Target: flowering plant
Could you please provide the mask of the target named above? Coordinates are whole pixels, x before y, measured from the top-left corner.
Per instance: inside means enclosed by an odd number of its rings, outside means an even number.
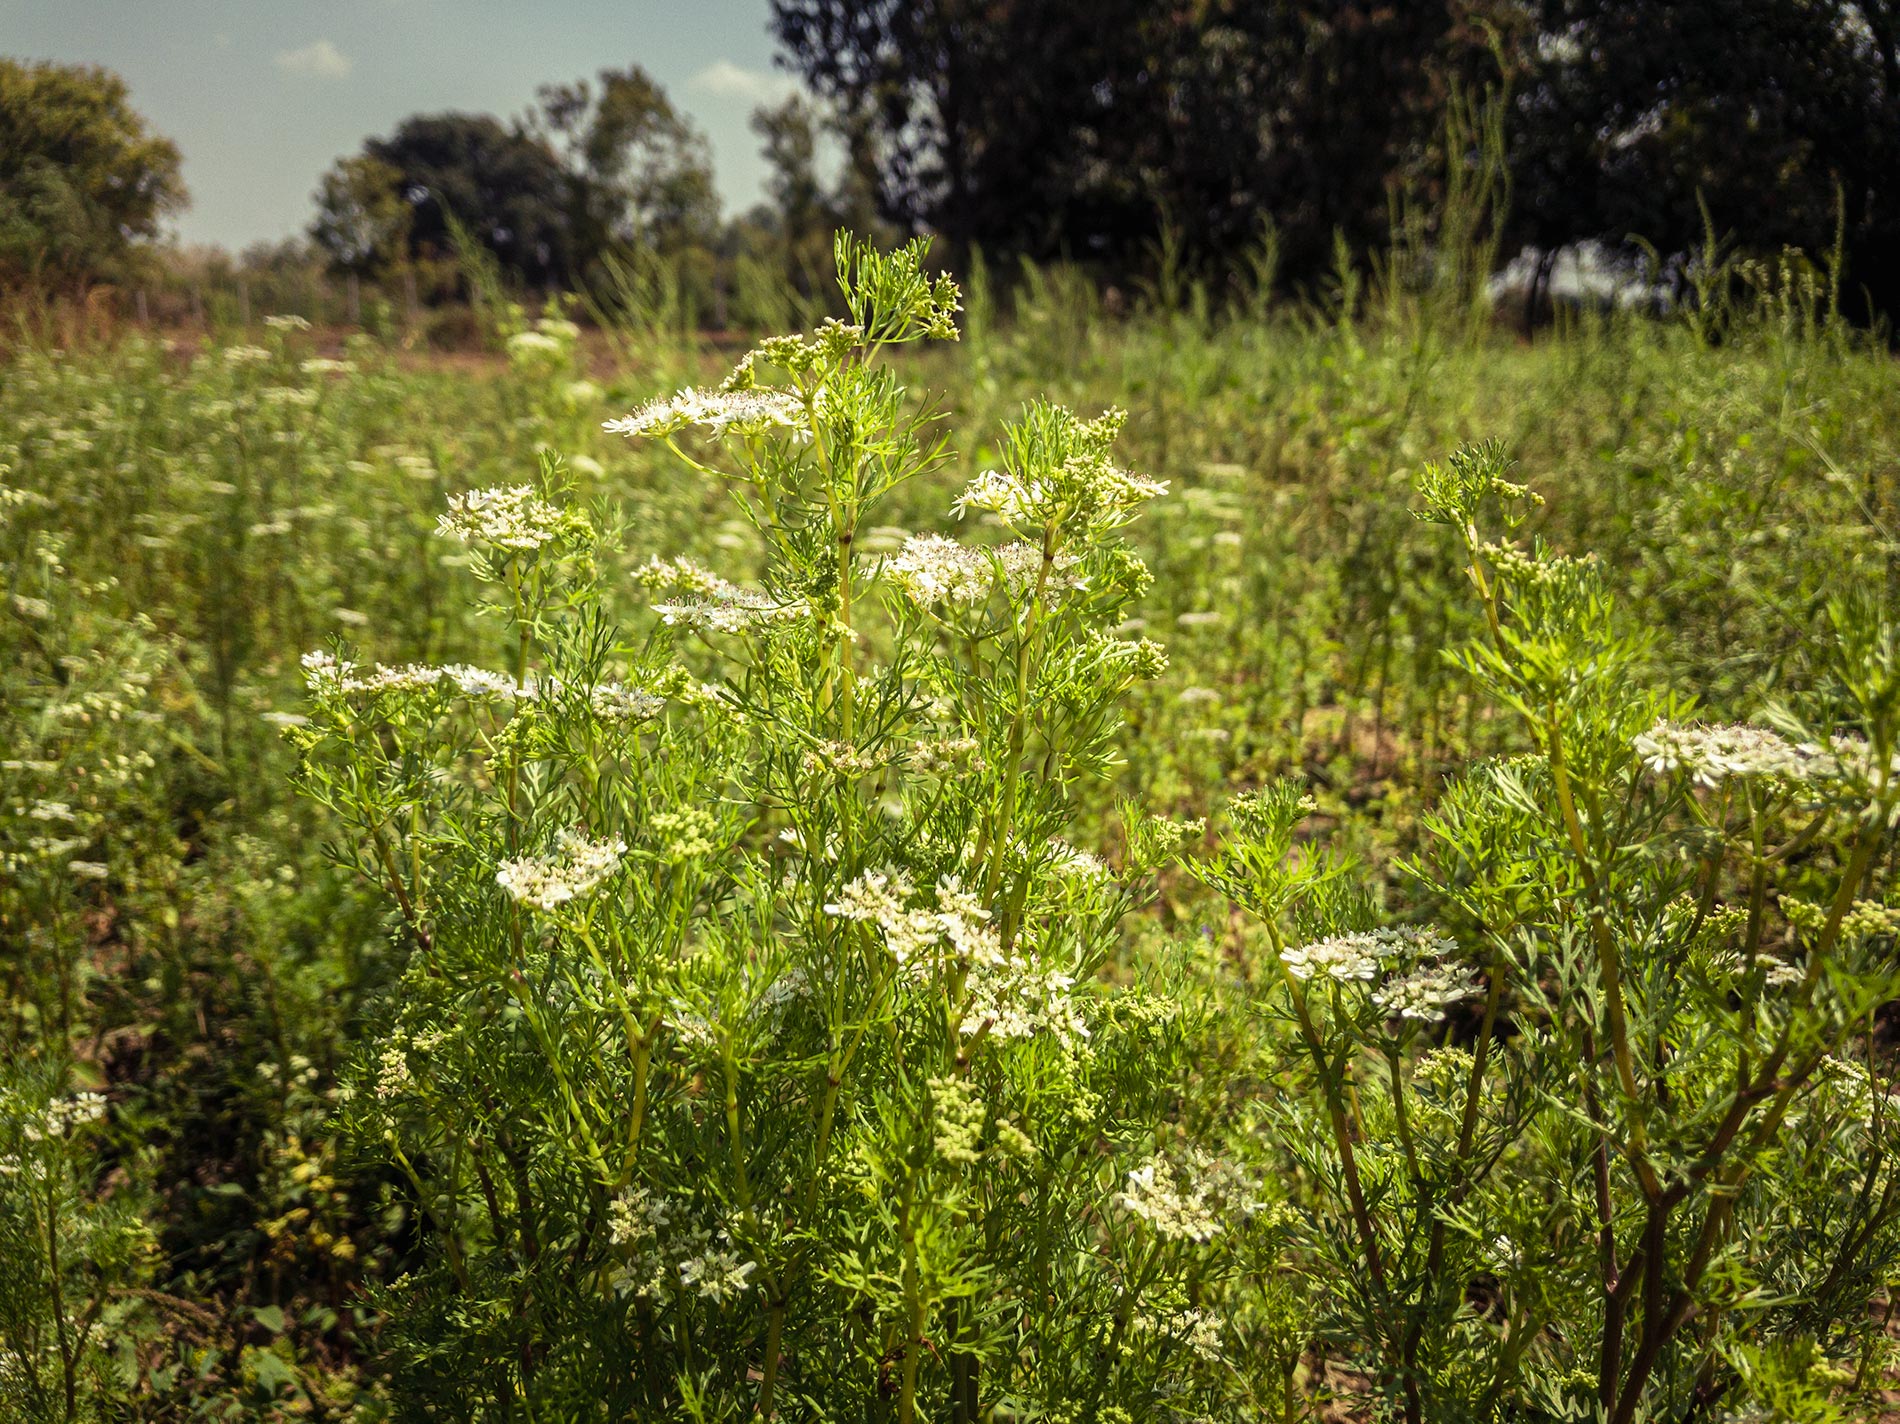
[[[308,657],[309,723],[294,729],[304,787],[351,829],[340,854],[388,893],[411,958],[349,1101],[356,1141],[400,1174],[392,1205],[419,1213],[429,1263],[385,1290],[401,1397],[495,1418],[520,1404],[566,1417],[1092,1418],[1211,1407],[1237,1388],[1212,1300],[1262,1216],[1249,1175],[1173,1125],[1189,1042],[1184,1009],[1144,985],[1164,965],[1101,976],[1150,871],[1183,832],[1132,813],[1121,845],[1091,852],[1065,843],[1078,787],[1110,767],[1118,695],[1166,665],[1160,647],[1112,634],[1147,575],[1117,533],[1161,487],[1112,463],[1119,411],[1090,420],[1038,403],[1005,431],[999,470],[975,480],[954,511],[1002,536],[965,543],[923,533],[881,559],[859,549],[880,498],[943,458],[939,416],[902,387],[883,356],[894,345],[955,337],[956,286],[923,273],[920,243],[887,254],[841,239],[836,258],[848,320],[763,343],[719,389],[657,399],[609,429],[666,443],[685,466],[728,482],[765,556],[759,581],[743,585],[683,560],[654,561],[638,577],[659,599],[632,628],[607,621],[602,524],[567,501],[555,461],[536,484],[458,495],[441,522],[489,584],[508,657],[504,667],[361,667],[340,650]]]
[[[1280,1073],[1311,1086],[1283,1107],[1277,1142],[1317,1190],[1320,1225],[1306,1245],[1337,1285],[1329,1308],[1371,1395],[1405,1418],[1698,1418],[1800,1356],[1876,1349],[1865,1302],[1900,1254],[1900,1180],[1893,1175],[1894,1116],[1875,1038],[1875,1009],[1895,995],[1895,909],[1881,864],[1900,806],[1900,638],[1872,605],[1837,601],[1818,646],[1808,727],[1788,709],[1772,709],[1769,726],[1703,728],[1681,720],[1687,703],[1645,685],[1649,639],[1623,629],[1595,562],[1485,538],[1480,525],[1501,505],[1508,526],[1532,493],[1508,481],[1501,451],[1484,445],[1422,474],[1423,517],[1457,531],[1485,633],[1451,654],[1482,693],[1520,719],[1530,753],[1473,765],[1443,792],[1409,873],[1449,930],[1375,929],[1341,862],[1316,853],[1295,835],[1314,803],[1285,782],[1234,802],[1229,835],[1194,871],[1257,920],[1267,943],[1257,1010],[1290,1026],[1264,1040],[1295,1045]],[[1785,1394],[1822,1410],[1827,1380]]]

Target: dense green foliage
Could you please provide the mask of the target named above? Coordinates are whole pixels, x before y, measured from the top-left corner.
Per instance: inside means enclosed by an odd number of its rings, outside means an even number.
[[[630,249],[677,254],[712,243],[719,214],[706,139],[644,71],[632,66],[571,84],[546,86],[528,120],[506,125],[489,115],[454,113],[411,116],[387,136],[368,139],[360,154],[341,159],[320,182],[312,238],[341,270],[377,274],[415,260],[454,261],[458,226],[517,280],[537,286],[574,286],[598,276],[601,262]]]
[[[1511,124],[1516,236],[1547,249],[1587,236],[1620,245],[1639,239],[1663,253],[1687,253],[1709,223],[1767,249],[1787,243],[1817,255],[1839,244],[1848,256],[1846,291],[1858,303],[1864,289],[1875,310],[1892,313],[1900,301],[1900,278],[1890,257],[1900,237],[1900,11],[1894,0],[1705,0],[1659,6],[1636,0],[1535,0],[1525,8],[1540,39],[1523,51]]]
[[[125,82],[105,69],[0,59],[0,283],[56,286],[122,278],[135,244],[155,237],[160,219],[185,201],[178,150],[170,141],[149,132],[142,118],[131,107]]]
[[[1263,214],[1278,226],[1286,275],[1305,283],[1325,272],[1337,236],[1359,251],[1384,240],[1394,193],[1433,194],[1446,167],[1469,158],[1446,125],[1464,95],[1487,89],[1508,98],[1509,176],[1515,200],[1510,240],[1549,252],[1590,240],[1635,257],[1643,243],[1666,258],[1694,252],[1707,222],[1766,250],[1847,251],[1849,293],[1891,313],[1898,298],[1892,254],[1900,244],[1900,12],[1891,0],[1459,0],[1431,3],[1110,0],[1084,8],[1059,0],[773,0],[774,28],[792,69],[877,140],[877,194],[887,219],[995,253],[1076,260],[1131,272],[1169,224],[1179,228],[1195,262],[1229,263],[1254,240]]]
[[[1396,258],[1324,309],[1205,298],[1114,317],[1073,273],[1031,270],[1002,298],[979,269],[961,295],[858,251],[839,324],[761,346],[726,392],[647,407],[630,442],[600,423],[735,361],[648,325],[601,376],[565,320],[491,308],[507,362],[473,374],[358,338],[325,356],[294,321],[198,350],[141,342],[12,353],[0,391],[0,1064],[0,1418],[283,1418],[782,1418],[1507,1419],[1866,1416],[1890,1359],[1875,1315],[1900,1255],[1885,1013],[1893,971],[1894,541],[1900,388],[1802,270],[1736,269],[1689,321],[1601,320],[1518,344]],[[1713,743],[1692,721],[1755,723]]]

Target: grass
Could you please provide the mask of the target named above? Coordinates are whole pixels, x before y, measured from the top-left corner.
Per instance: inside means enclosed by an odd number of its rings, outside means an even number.
[[[104,1181],[146,1222],[137,1290],[108,1304],[121,1331],[102,1369],[152,1417],[291,1417],[368,1400],[378,1323],[360,1288],[412,1268],[419,1243],[393,1178],[340,1152],[329,1100],[374,998],[400,970],[383,907],[328,857],[336,827],[291,795],[281,724],[302,705],[300,655],[345,636],[367,660],[506,663],[466,610],[465,557],[434,530],[449,492],[530,478],[537,448],[563,455],[584,493],[625,522],[608,611],[632,620],[646,599],[631,573],[651,556],[687,553],[735,578],[757,572],[760,549],[724,494],[657,449],[604,436],[599,423],[662,390],[722,373],[730,355],[667,331],[624,332],[471,360],[279,326],[178,347],[139,332],[63,350],[22,342],[0,366],[0,703],[0,848],[15,884],[0,892],[1,1043],[72,1043],[78,1082],[105,1090],[117,1113]],[[934,474],[907,486],[866,550],[894,549],[902,531],[948,530],[951,498],[998,455],[989,436],[1031,396],[1131,412],[1120,457],[1171,486],[1133,536],[1155,577],[1137,621],[1170,651],[1167,675],[1132,694],[1113,779],[1084,789],[1090,819],[1129,795],[1177,815],[1204,815],[1216,798],[1290,771],[1315,789],[1319,827],[1364,858],[1393,913],[1411,892],[1386,868],[1412,851],[1446,774],[1476,755],[1523,745],[1442,654],[1478,628],[1461,549],[1413,514],[1415,472],[1465,440],[1498,439],[1546,501],[1523,533],[1601,560],[1655,684],[1693,690],[1705,717],[1741,721],[1806,691],[1803,657],[1828,596],[1849,584],[1893,593],[1900,507],[1900,387],[1888,352],[1836,323],[1795,284],[1670,320],[1579,313],[1528,341],[1431,299],[1375,290],[1315,304],[1111,313],[1087,285],[1061,272],[1026,274],[1007,298],[975,285],[961,343],[913,361],[915,383],[944,390],[954,430],[979,433]],[[1204,895],[1170,880],[1155,916],[1173,929],[1216,924]],[[43,802],[73,807],[72,845],[47,860]],[[62,857],[108,867],[103,878],[68,883]]]

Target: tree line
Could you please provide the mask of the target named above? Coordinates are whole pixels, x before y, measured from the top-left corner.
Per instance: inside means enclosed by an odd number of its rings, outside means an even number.
[[[1140,272],[1164,237],[1191,266],[1229,267],[1271,226],[1283,282],[1312,282],[1346,250],[1376,251],[1405,203],[1430,213],[1459,167],[1480,161],[1457,107],[1482,93],[1501,112],[1502,250],[1551,253],[1579,243],[1679,260],[1716,232],[1755,249],[1834,257],[1849,299],[1891,313],[1900,294],[1900,0],[1277,0],[797,0],[771,0],[781,63],[803,83],[801,95],[753,117],[772,171],[767,204],[723,222],[705,135],[637,65],[542,89],[529,113],[510,120],[464,113],[414,115],[322,175],[310,236],[335,270],[368,276],[453,258],[458,240],[480,245],[511,278],[531,287],[586,287],[633,254],[704,265],[740,249],[767,253],[802,287],[812,283],[833,224],[937,234],[947,255],[1076,261],[1112,279]],[[112,75],[0,63],[0,270],[61,278],[110,269],[182,199],[175,148],[144,130]],[[828,137],[843,156],[836,179],[822,178],[818,152]]]
[[[1200,258],[1229,261],[1271,218],[1288,278],[1312,277],[1330,263],[1336,235],[1358,252],[1375,248],[1389,230],[1396,196],[1431,199],[1455,153],[1444,152],[1447,112],[1460,93],[1489,87],[1503,104],[1509,204],[1504,251],[1597,242],[1625,252],[1688,253],[1711,228],[1771,252],[1788,245],[1819,255],[1842,247],[1847,280],[1890,311],[1900,294],[1900,14],[1898,0],[1378,0],[1100,0],[1087,7],[1041,0],[773,0],[774,28],[788,62],[816,93],[870,129],[879,155],[877,200],[898,226],[936,231],[956,246],[1130,265],[1170,222]]]

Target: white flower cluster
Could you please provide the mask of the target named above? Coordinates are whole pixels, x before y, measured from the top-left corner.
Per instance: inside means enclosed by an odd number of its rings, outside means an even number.
[[[93,1092],[80,1092],[69,1097],[52,1100],[40,1111],[24,1115],[21,1125],[22,1134],[28,1143],[64,1138],[80,1127],[104,1119],[107,1113],[107,1101],[103,1095]]]
[[[689,1292],[720,1306],[745,1291],[757,1266],[734,1250],[729,1235],[722,1230],[716,1237],[703,1228],[691,1227],[673,1232],[680,1214],[674,1203],[639,1187],[622,1193],[608,1205],[609,1241],[628,1251],[628,1262],[614,1272],[618,1290],[645,1299],[668,1300],[677,1290]]]
[[[908,903],[917,893],[913,882],[903,870],[890,869],[865,873],[842,888],[836,901],[825,905],[825,912],[839,918],[876,925],[898,966],[928,966],[945,947],[953,956],[973,964],[993,963],[1001,959],[1001,943],[977,894],[965,890],[956,876],[942,877],[936,887],[937,908],[912,908]]]
[[[1437,965],[1420,968],[1412,973],[1390,981],[1373,992],[1372,1001],[1389,1016],[1428,1023],[1440,1020],[1449,1008],[1482,992],[1482,986],[1464,971],[1452,965]]]
[[[911,906],[916,887],[904,871],[891,869],[865,873],[845,886],[825,912],[844,919],[876,925],[897,965],[919,973],[948,957],[966,966],[966,1002],[961,1031],[967,1036],[983,1032],[998,1041],[1025,1039],[1046,1031],[1068,1047],[1089,1037],[1089,1029],[1073,992],[1074,978],[1025,956],[1006,953],[979,896],[953,876],[942,877],[935,886],[935,908]]]
[[[970,609],[984,604],[999,585],[1009,602],[1018,603],[1032,591],[1042,568],[1042,549],[1025,541],[994,548],[972,547],[938,534],[909,537],[897,554],[884,562],[883,571],[914,603],[926,608],[942,604]],[[1059,555],[1050,571],[1045,590],[1050,596],[1077,585],[1069,571],[1077,561],[1073,555]]]
[[[748,1289],[748,1278],[756,1268],[757,1262],[744,1259],[731,1248],[730,1238],[721,1232],[719,1245],[708,1244],[679,1262],[679,1270],[682,1288],[721,1306]]]
[[[729,585],[719,592],[701,597],[655,604],[654,610],[666,625],[719,633],[740,633],[797,619],[809,610],[803,601],[780,603],[763,592]]]
[[[449,512],[438,518],[438,533],[465,543],[480,543],[515,551],[533,551],[561,537],[573,528],[570,517],[556,505],[541,497],[531,485],[517,485],[476,490],[448,497]]]
[[[1769,960],[1765,971],[1764,984],[1766,988],[1783,989],[1799,986],[1806,979],[1806,970],[1803,965],[1781,960]]]
[[[670,1025],[679,1044],[689,1051],[710,1055],[717,1053],[720,1046],[720,1034],[722,1026],[716,1015],[709,1017],[683,999],[676,997],[670,1001]]]
[[[1180,1342],[1205,1362],[1218,1362],[1221,1358],[1223,1323],[1219,1317],[1201,1309],[1190,1308],[1154,1313],[1138,1310],[1132,1315],[1130,1323],[1135,1329],[1147,1334]]]
[[[832,776],[847,779],[872,773],[903,759],[906,748],[893,744],[867,751],[855,745],[837,740],[825,740],[804,752],[800,759],[801,769],[810,776]]]
[[[618,1246],[638,1246],[658,1239],[660,1231],[672,1222],[673,1208],[666,1198],[653,1196],[646,1188],[633,1188],[616,1197],[608,1206],[609,1240]]]
[[[664,437],[696,424],[719,434],[762,435],[775,428],[804,429],[805,411],[800,398],[793,392],[768,388],[710,392],[685,387],[672,396],[654,399],[625,417],[602,423],[606,433],[630,436]]]
[[[953,504],[953,512],[960,516],[971,509],[995,513],[1005,524],[1015,527],[1026,527],[1041,523],[1054,512],[1056,493],[1050,482],[989,470],[979,474]]]
[[[753,1002],[748,1012],[749,1017],[770,1023],[776,1022],[796,1001],[809,997],[811,990],[809,978],[802,968],[794,967],[772,981]]]
[[[1234,1164],[1194,1149],[1183,1167],[1158,1154],[1128,1173],[1126,1189],[1118,1198],[1119,1206],[1145,1221],[1164,1238],[1205,1243],[1224,1233],[1228,1213],[1250,1218],[1260,1207],[1252,1180]]]
[[[965,979],[968,1000],[960,1032],[969,1037],[986,1030],[989,1038],[1000,1041],[1024,1040],[1046,1032],[1068,1050],[1091,1035],[1074,990],[1073,976],[1019,955],[1003,955],[974,963]]]
[[[388,1101],[405,1096],[414,1086],[408,1055],[406,1037],[399,1031],[388,1040],[379,1053],[374,1092],[379,1100]]]
[[[1435,931],[1407,927],[1378,929],[1340,935],[1285,951],[1280,958],[1291,975],[1302,982],[1318,977],[1331,978],[1337,982],[1370,981],[1378,977],[1385,961],[1402,957],[1441,957],[1457,948],[1454,942]]]
[[[356,695],[401,694],[452,687],[463,696],[474,700],[535,701],[562,693],[564,684],[554,678],[518,683],[505,674],[466,665],[409,664],[397,666],[376,664],[366,668],[317,650],[302,657],[307,688],[316,695]],[[631,722],[652,719],[665,709],[665,699],[647,690],[613,681],[587,688],[588,708],[603,722]]]
[[[1731,779],[1774,777],[1797,783],[1838,777],[1857,744],[1842,738],[1830,749],[1810,743],[1794,743],[1772,730],[1744,724],[1709,726],[1659,723],[1633,740],[1633,747],[1651,773],[1666,774],[1686,770],[1696,784],[1711,788]]]
[[[809,604],[802,600],[779,602],[762,591],[740,587],[687,558],[663,560],[656,557],[634,572],[635,581],[648,588],[671,588],[685,591],[692,597],[655,604],[653,609],[667,625],[719,633],[738,633],[776,623],[794,620],[809,612]]]
[[[341,661],[328,652],[318,651],[307,654],[301,660],[308,689],[315,694],[356,694],[405,693],[451,685],[467,697],[475,699],[529,700],[537,695],[534,686],[520,684],[503,674],[464,665],[441,666],[421,664],[390,666],[376,664],[366,670],[353,662]]]
[[[568,350],[564,343],[544,333],[532,331],[523,331],[510,336],[506,343],[507,354],[516,364],[528,364],[543,358],[563,358]]]
[[[1111,867],[1098,856],[1059,839],[1050,841],[1049,870],[1062,879],[1096,885],[1104,885],[1112,882],[1114,877]]]
[[[1047,477],[989,470],[978,475],[952,505],[953,512],[960,516],[970,510],[993,512],[1005,525],[1019,529],[1039,527],[1054,519],[1078,518],[1090,524],[1121,524],[1139,504],[1167,493],[1168,484],[1132,474],[1100,459],[1075,459]]]
[[[1315,977],[1328,977],[1342,983],[1355,980],[1372,981],[1381,971],[1380,946],[1367,935],[1347,935],[1286,950],[1280,957],[1293,977],[1304,982]]]
[[[664,559],[654,555],[643,565],[634,570],[632,576],[635,582],[648,589],[661,588],[676,589],[698,594],[713,594],[732,589],[733,585],[713,571],[687,557]]]
[[[566,360],[580,335],[579,327],[572,322],[560,319],[545,318],[537,321],[533,329],[517,332],[507,338],[506,351],[512,364],[522,367],[531,367],[543,364],[558,364]]]
[[[961,769],[967,764],[977,771],[983,768],[983,759],[977,756],[980,744],[976,739],[967,737],[918,739],[904,751],[903,762],[909,769],[926,774],[939,776]]]
[[[646,721],[658,716],[666,707],[665,699],[645,689],[610,682],[596,685],[588,690],[589,704],[595,716],[602,722],[619,723]]]
[[[557,836],[555,855],[506,860],[497,871],[496,881],[515,901],[548,913],[572,900],[592,892],[617,870],[628,848],[619,837],[597,842],[577,833],[563,831]]]
[[[1830,1086],[1866,1110],[1872,1109],[1876,1097],[1891,1099],[1900,1095],[1900,1082],[1883,1080],[1869,1073],[1867,1065],[1861,1060],[1836,1054],[1827,1054],[1822,1057],[1817,1066],[1817,1080],[1822,1084]]]

